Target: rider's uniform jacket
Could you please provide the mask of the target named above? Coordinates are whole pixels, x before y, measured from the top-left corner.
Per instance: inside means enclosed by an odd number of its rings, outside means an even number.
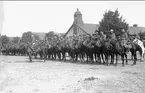
[[[100,39],[101,39],[105,41],[106,39],[106,35],[104,34],[100,34]]]
[[[122,35],[122,39],[128,39],[128,35],[125,31]]]
[[[116,39],[116,37],[115,33],[111,33],[110,35],[110,39]]]

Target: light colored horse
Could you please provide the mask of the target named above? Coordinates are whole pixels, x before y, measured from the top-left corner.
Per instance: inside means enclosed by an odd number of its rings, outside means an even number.
[[[140,46],[142,50],[141,58],[142,62],[144,59],[145,49],[144,45],[142,41],[136,38],[133,40],[134,43]]]

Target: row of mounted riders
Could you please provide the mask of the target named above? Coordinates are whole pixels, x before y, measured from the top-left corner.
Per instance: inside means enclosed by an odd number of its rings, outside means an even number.
[[[137,59],[137,55],[136,53],[138,50],[141,54],[142,51],[139,45],[138,45],[128,38],[127,43],[128,46],[123,46],[121,43],[122,41],[118,39],[108,40],[100,40],[102,39],[95,41],[94,39],[90,38],[91,39],[79,40],[74,40],[71,42],[66,42],[66,40],[65,39],[56,43],[56,41],[51,44],[52,45],[48,44],[44,46],[44,45],[39,42],[39,44],[38,45],[36,41],[35,44],[31,45],[27,45],[27,47],[22,46],[18,48],[11,48],[3,50],[2,53],[7,55],[11,54],[16,55],[28,55],[31,62],[32,62],[32,56],[33,56],[37,59],[38,54],[40,58],[40,59],[44,59],[44,61],[48,59],[52,60],[56,60],[57,59],[61,61],[66,61],[66,55],[68,54],[69,57],[72,62],[77,62],[77,61],[90,63],[107,64],[105,65],[112,64],[117,65],[119,57],[120,55],[122,62],[122,64],[123,66],[125,61],[127,65],[128,60],[127,55],[128,52],[131,52],[133,59],[133,64],[136,64]],[[116,59],[116,64],[114,61],[115,57]],[[109,60],[111,57],[111,62],[109,62]],[[56,44],[53,44],[54,43]]]

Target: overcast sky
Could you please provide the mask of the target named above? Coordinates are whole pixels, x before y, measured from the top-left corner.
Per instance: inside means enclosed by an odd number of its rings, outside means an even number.
[[[73,16],[78,7],[83,16],[83,19],[84,23],[89,23],[98,24],[99,22],[103,17],[103,15],[106,10],[110,10],[115,11],[118,7],[119,12],[123,17],[129,25],[137,24],[140,26],[144,26],[145,28],[145,20],[144,22],[145,16],[145,11],[144,13],[145,7],[145,2],[143,1],[138,2],[136,1],[4,1],[3,5],[4,13],[4,19],[2,33],[8,36],[21,36],[23,32],[29,31],[38,32],[46,32],[50,31],[61,32],[65,33],[71,25],[73,22]],[[0,12],[3,11],[1,7]]]

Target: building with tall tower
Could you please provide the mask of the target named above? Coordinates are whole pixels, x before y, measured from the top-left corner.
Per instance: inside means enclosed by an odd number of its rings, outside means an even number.
[[[91,24],[85,23],[83,21],[82,14],[79,10],[77,7],[77,10],[74,14],[74,19],[73,23],[65,34],[65,37],[69,36],[67,37],[75,35],[77,36],[86,34],[90,34],[91,35],[98,29],[99,25],[95,24]]]

